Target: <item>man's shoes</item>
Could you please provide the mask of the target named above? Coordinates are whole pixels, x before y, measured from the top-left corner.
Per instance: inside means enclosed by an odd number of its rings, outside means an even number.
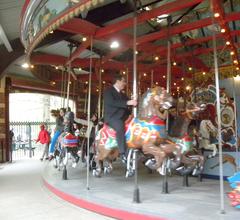
[[[122,162],[122,163],[126,165],[127,163],[127,159],[125,155],[126,154],[122,154],[121,153],[120,158]]]

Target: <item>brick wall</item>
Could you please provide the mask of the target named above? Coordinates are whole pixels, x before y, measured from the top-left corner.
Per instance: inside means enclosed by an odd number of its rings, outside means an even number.
[[[9,90],[10,80],[7,78],[4,77],[0,79],[0,162],[5,162],[9,160],[9,147],[8,145],[9,143],[8,139],[9,135],[9,107],[8,109],[9,101]]]

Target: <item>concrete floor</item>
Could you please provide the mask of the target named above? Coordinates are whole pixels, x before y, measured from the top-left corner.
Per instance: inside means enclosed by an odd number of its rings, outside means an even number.
[[[70,204],[58,198],[43,186],[42,175],[43,166],[46,166],[47,162],[42,163],[37,159],[26,159],[22,160],[19,160],[11,164],[0,164],[0,220],[67,220],[72,219],[81,220],[110,220],[110,218],[93,213]]]
[[[62,180],[62,172],[57,171],[51,163],[46,166],[44,174],[44,177],[47,182],[58,189],[75,197],[116,209],[153,216],[160,217],[167,219],[184,220],[235,220],[240,219],[240,210],[233,208],[229,205],[229,201],[226,194],[230,189],[227,182],[225,185],[225,193],[224,197],[226,214],[220,214],[220,210],[219,181],[214,180],[204,179],[203,182],[198,182],[197,178],[191,177],[189,178],[190,187],[182,187],[182,177],[176,176],[169,178],[169,188],[170,194],[162,194],[162,179],[157,173],[149,174],[142,166],[140,170],[139,181],[141,204],[135,204],[131,201],[133,197],[134,179],[132,178],[125,179],[123,168],[117,161],[114,165],[115,171],[109,176],[104,176],[101,178],[95,178],[90,175],[90,190],[86,190],[86,168],[81,167],[81,165],[74,169],[69,167],[68,174],[68,180]]]

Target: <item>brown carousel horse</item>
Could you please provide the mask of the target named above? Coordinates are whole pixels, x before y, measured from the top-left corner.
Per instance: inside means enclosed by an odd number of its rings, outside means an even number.
[[[181,156],[181,147],[167,139],[165,122],[158,117],[159,109],[162,108],[167,109],[171,107],[173,99],[166,91],[166,90],[160,87],[155,87],[144,93],[140,101],[138,118],[130,118],[126,123],[125,136],[127,145],[130,150],[134,149],[138,149],[142,151],[144,155],[151,155],[154,159],[154,163],[151,163],[151,168],[156,170],[161,173],[162,171],[162,165],[165,158],[169,155],[174,155],[174,158],[168,167],[175,168],[180,164]],[[99,131],[99,132],[96,138],[96,147],[97,153],[95,158],[97,165],[97,169],[93,171],[93,175],[98,177],[101,176],[103,161],[107,161],[107,172],[112,171],[112,161],[118,157],[119,153],[115,136],[115,131],[106,125]],[[128,158],[128,166],[129,164],[129,156]]]
[[[192,124],[192,122],[199,118],[199,114],[206,109],[206,105],[201,103],[188,103],[185,110],[181,110],[179,114],[174,116],[174,120],[172,124],[169,129],[169,139],[174,142],[181,146],[181,150],[182,154],[181,161],[183,166],[176,169],[182,174],[188,174],[192,172],[193,175],[200,175],[203,170],[204,161],[204,157],[200,151],[200,150],[194,147],[193,140],[194,138],[196,143],[200,142],[199,141],[197,133],[197,125]]]

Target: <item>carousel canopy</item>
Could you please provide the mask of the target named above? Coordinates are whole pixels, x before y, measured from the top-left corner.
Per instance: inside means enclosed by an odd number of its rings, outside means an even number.
[[[133,18],[136,11],[137,21],[137,66],[137,73],[143,87],[149,87],[151,79],[151,71],[153,75],[153,82],[163,86],[166,86],[167,64],[167,42],[171,42],[171,60],[172,88],[181,87],[187,83],[204,79],[209,80],[213,75],[213,53],[212,34],[216,32],[219,67],[223,68],[221,72],[224,77],[236,75],[239,68],[239,54],[240,0],[115,0],[59,0],[57,6],[54,0],[40,1],[25,1],[21,16],[21,39],[26,51],[26,60],[33,65],[45,66],[46,70],[49,74],[47,81],[61,81],[61,70],[70,64],[78,79],[85,81],[89,71],[90,57],[93,57],[93,77],[98,80],[96,72],[103,71],[102,78],[105,82],[111,79],[111,73],[116,72],[128,73],[130,82],[132,78],[133,62]],[[93,45],[91,52],[91,38]]]

